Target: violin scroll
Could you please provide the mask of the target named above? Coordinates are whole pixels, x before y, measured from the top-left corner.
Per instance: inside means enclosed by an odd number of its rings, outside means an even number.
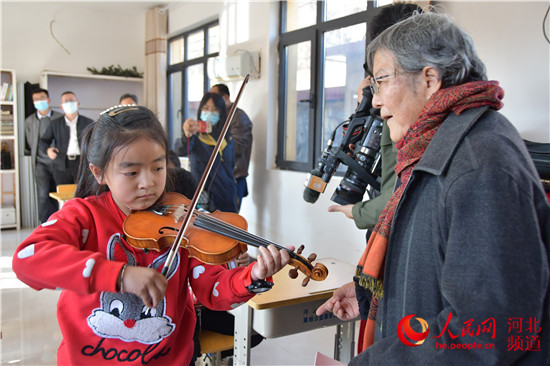
[[[323,281],[328,275],[328,269],[323,264],[319,263],[312,265],[312,262],[316,259],[317,255],[313,253],[306,259],[301,256],[300,255],[305,247],[302,244],[296,251],[291,258],[290,264],[295,267],[289,270],[289,277],[293,279],[298,278],[298,270],[299,270],[306,275],[301,285],[304,287],[309,283],[310,279],[317,281]]]

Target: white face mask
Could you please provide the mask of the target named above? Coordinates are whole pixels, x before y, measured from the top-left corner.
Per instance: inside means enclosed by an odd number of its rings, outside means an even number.
[[[63,103],[62,106],[63,109],[66,114],[73,114],[77,112],[78,110],[78,102],[65,102],[67,103]]]

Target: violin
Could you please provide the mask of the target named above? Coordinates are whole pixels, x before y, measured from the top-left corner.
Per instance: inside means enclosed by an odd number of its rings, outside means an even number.
[[[300,255],[303,249],[303,245],[295,252],[246,231],[248,225],[245,218],[235,213],[216,211],[212,213],[203,213],[193,209],[189,225],[183,235],[183,239],[180,246],[188,250],[189,256],[208,264],[225,264],[247,250],[247,245],[258,247],[266,247],[271,244],[275,245],[279,250],[286,250],[291,258],[289,263],[295,267],[289,271],[290,278],[297,278],[299,269],[305,276],[302,286],[306,286],[310,279],[321,281],[327,277],[328,269],[321,263],[311,264],[317,258],[313,252],[307,259]],[[124,220],[123,228],[126,240],[131,246],[140,249],[161,251],[173,245],[178,235],[182,220],[188,213],[190,200],[181,194],[170,192],[165,194],[162,200],[147,210],[133,212]]]
[[[287,250],[291,258],[290,262],[296,266],[288,272],[291,278],[296,278],[300,269],[306,276],[301,286],[306,286],[310,278],[317,280],[324,280],[328,274],[328,269],[322,264],[311,265],[311,263],[317,256],[313,254],[307,259],[300,256],[303,246],[296,253],[261,238],[251,235],[245,229],[247,225],[245,219],[236,214],[227,213],[201,214],[195,210],[200,194],[204,189],[209,174],[235,113],[238,102],[250,75],[246,75],[221,131],[215,146],[192,198],[188,205],[184,202],[163,202],[163,204],[154,205],[152,210],[141,211],[133,213],[126,218],[123,227],[128,243],[157,250],[170,246],[170,250],[161,273],[166,276],[177,255],[179,248],[184,247],[188,249],[190,255],[206,263],[225,263],[234,258],[242,252],[246,251],[242,244],[261,246],[273,244],[280,250]],[[163,219],[158,227],[151,230],[147,220],[149,212],[157,219]],[[230,241],[232,245],[208,248],[215,239],[221,242]],[[228,216],[233,218],[232,214],[240,217],[235,224],[240,223],[241,227],[229,223]],[[199,240],[199,228],[208,231],[210,235]],[[130,230],[140,231],[140,236]],[[225,216],[226,220],[221,220],[220,215]],[[150,236],[156,230],[155,238]],[[173,197],[170,193],[166,197]],[[144,226],[148,228],[143,231]]]

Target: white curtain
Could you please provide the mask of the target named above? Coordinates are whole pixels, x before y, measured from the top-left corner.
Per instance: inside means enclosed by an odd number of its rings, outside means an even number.
[[[144,84],[144,97],[145,105],[155,113],[165,128],[167,128],[166,113],[166,78],[167,54],[168,10],[160,7],[156,7],[149,10],[146,15],[145,61]]]

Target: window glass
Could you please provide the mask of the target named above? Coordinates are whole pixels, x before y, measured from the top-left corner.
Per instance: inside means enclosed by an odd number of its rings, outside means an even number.
[[[363,0],[324,0],[325,8],[325,21],[331,20],[366,10],[367,5],[367,1]]]
[[[220,32],[219,25],[216,25],[209,28],[208,29],[208,47],[207,54],[210,54],[219,52],[220,48]]]
[[[303,162],[308,162],[309,136],[309,128],[311,76],[311,43],[308,41],[288,46],[285,50],[287,65],[286,75],[285,112],[285,137],[284,160]]]
[[[196,119],[198,106],[204,94],[212,84],[211,80],[206,79],[207,61],[212,58],[218,56],[220,48],[220,29],[217,21],[209,21],[209,22],[178,35],[168,40],[169,49],[167,73],[168,105],[167,111],[169,140],[173,148],[181,135],[182,122],[189,118]]]
[[[204,55],[204,32],[201,28],[201,30],[191,33],[187,38],[187,43],[188,41],[187,48],[188,46],[187,55],[187,60],[198,58]]]
[[[182,126],[182,112],[182,72],[176,72],[169,74],[169,103],[168,107],[169,119],[171,122],[169,127],[170,143],[173,148],[176,139],[181,138]]]
[[[178,63],[183,62],[184,58],[184,41],[183,37],[174,40],[170,42],[169,47],[169,65],[177,64]]]
[[[365,45],[366,23],[338,29],[325,33],[324,52],[324,83],[322,103],[323,107],[322,136],[322,148],[325,148],[328,139],[337,125],[348,118],[353,112],[357,105],[356,88],[364,77],[363,65],[365,54]]]
[[[186,118],[191,118],[195,119],[197,116],[198,107],[202,98],[204,94],[204,64],[197,64],[186,68],[186,74],[187,92],[186,109],[187,113]]]
[[[288,32],[313,25],[316,23],[316,1],[291,0],[286,2],[286,23],[283,27],[283,32]]]

